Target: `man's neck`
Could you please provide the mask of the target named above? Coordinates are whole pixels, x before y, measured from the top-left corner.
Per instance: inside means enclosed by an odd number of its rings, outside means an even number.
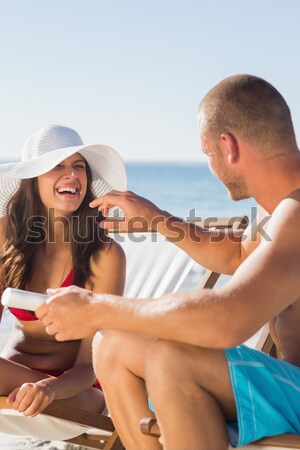
[[[274,210],[281,201],[294,191],[300,188],[300,152],[293,157],[279,157],[266,161],[258,169],[256,165],[256,174],[252,178],[253,182],[250,188],[252,195],[256,200],[258,204],[262,206],[269,214],[272,214]]]

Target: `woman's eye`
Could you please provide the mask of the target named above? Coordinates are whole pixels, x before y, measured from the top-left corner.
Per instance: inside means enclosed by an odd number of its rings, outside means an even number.
[[[81,170],[85,170],[85,165],[80,164],[73,166],[77,169]]]

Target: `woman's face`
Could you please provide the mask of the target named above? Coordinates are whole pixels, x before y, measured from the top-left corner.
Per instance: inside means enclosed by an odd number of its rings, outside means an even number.
[[[77,210],[81,204],[85,196],[87,189],[87,182],[86,163],[84,159],[78,152],[62,161],[58,165],[48,172],[38,177],[37,178],[38,189],[41,200],[45,207],[55,209],[56,214],[69,214]]]

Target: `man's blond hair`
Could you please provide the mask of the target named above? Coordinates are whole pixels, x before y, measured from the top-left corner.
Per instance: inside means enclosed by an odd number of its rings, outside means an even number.
[[[222,81],[209,91],[202,101],[199,107],[199,113],[204,112],[204,131],[212,135],[217,136],[223,133],[227,132],[238,135],[247,140],[257,147],[268,151],[272,149],[277,152],[282,145],[289,145],[296,146],[296,140],[290,110],[286,102],[282,96],[270,83],[256,76],[243,74],[229,77]]]

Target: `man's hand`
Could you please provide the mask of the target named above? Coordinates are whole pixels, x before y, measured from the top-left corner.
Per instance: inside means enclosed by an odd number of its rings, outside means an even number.
[[[47,293],[52,296],[42,305],[35,312],[37,318],[42,321],[46,328],[46,332],[51,335],[55,335],[56,340],[60,341],[80,339],[87,337],[96,333],[97,329],[93,327],[93,314],[90,310],[90,306],[94,301],[94,294],[90,291],[75,286],[71,286],[66,288],[48,289]]]
[[[94,208],[97,207],[100,212],[106,217],[111,207],[118,207],[122,209],[125,217],[123,221],[109,219],[104,221],[99,225],[103,228],[108,229],[116,228],[120,231],[140,231],[141,229],[156,230],[157,222],[165,220],[165,213],[148,200],[129,191],[123,192],[114,190],[90,203],[90,207]]]
[[[7,402],[8,404],[12,404],[13,409],[14,409],[28,417],[33,417],[42,412],[48,405],[52,403],[55,398],[54,391],[42,380],[36,383],[24,383],[22,386],[15,389],[8,395]]]

